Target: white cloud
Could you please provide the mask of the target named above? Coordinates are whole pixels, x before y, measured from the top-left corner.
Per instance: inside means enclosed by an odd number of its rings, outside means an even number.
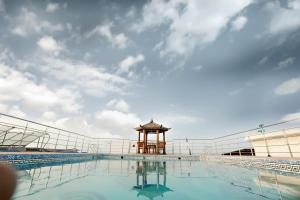
[[[237,31],[237,32],[241,30],[246,24],[248,20],[245,16],[240,16],[237,18],[233,21],[232,20],[231,26],[233,27],[231,27],[233,31]]]
[[[86,37],[89,38],[95,35],[98,35],[104,37],[111,43],[113,47],[118,47],[116,48],[122,49],[126,48],[128,43],[128,39],[125,35],[124,33],[121,33],[114,35],[111,30],[113,26],[113,23],[105,23],[107,24],[98,25],[92,30],[86,34]]]
[[[19,26],[15,26],[12,30],[12,33],[16,35],[18,35],[24,37],[28,34],[27,33],[23,28]]]
[[[47,12],[51,13],[56,11],[60,9],[60,4],[58,3],[48,3],[46,7],[46,12]]]
[[[55,78],[55,79],[65,81],[77,86],[77,87],[82,89],[86,93],[90,95],[97,96],[102,96],[108,93],[115,93],[122,94],[127,93],[123,90],[130,83],[125,79],[117,75],[107,72],[103,67],[99,66],[95,66],[85,63],[81,61],[71,60],[66,59],[62,60],[57,58],[48,57],[44,57],[43,60],[42,67],[38,69],[42,70],[42,72]]]
[[[133,113],[126,113],[114,110],[104,110],[100,112],[97,112],[95,116],[96,120],[96,124],[100,129],[105,130],[108,132],[120,135],[122,135],[128,138],[131,133],[134,132],[133,128],[137,126],[141,123],[141,120]]]
[[[138,55],[134,57],[135,56],[129,56],[127,57],[119,63],[119,68],[118,73],[128,73],[132,67],[136,66],[139,63],[143,61],[144,61],[144,55],[140,54],[138,54]]]
[[[165,42],[161,41],[159,42],[154,46],[152,50],[154,51],[158,51],[161,50],[162,47],[164,43]]]
[[[231,91],[227,94],[230,96],[234,96],[238,95],[241,91],[241,89],[236,89]]]
[[[268,61],[269,60],[268,56],[264,56],[258,63],[259,66],[261,66],[265,65]]]
[[[195,71],[199,71],[203,69],[203,66],[201,65],[196,65],[198,66],[194,66],[192,69]]]
[[[283,69],[288,67],[288,66],[293,64],[295,59],[294,57],[290,57],[286,58],[286,59],[279,62],[277,67],[273,68],[276,70],[278,70]]]
[[[53,37],[49,36],[45,36],[41,38],[37,43],[39,47],[43,50],[47,52],[49,52],[57,54],[64,49],[62,44],[61,44],[54,39]]]
[[[234,0],[230,1],[224,0],[213,1],[201,0],[184,0],[164,1],[152,0],[150,3],[146,4],[143,10],[143,17],[142,21],[133,25],[131,29],[139,32],[162,25],[169,25],[169,34],[167,37],[165,49],[162,51],[162,55],[169,53],[174,53],[180,55],[185,55],[192,52],[195,47],[202,46],[214,41],[218,36],[222,29],[226,27],[228,22],[250,4],[252,0]]]
[[[289,0],[286,7],[282,7],[280,2],[278,1],[273,1],[268,3],[266,7],[266,8],[271,14],[271,18],[272,18],[269,25],[268,30],[271,34],[276,34],[283,33],[296,30],[300,27],[300,0]]]
[[[43,113],[41,119],[42,117],[42,121],[43,121],[50,122],[48,121],[52,122],[56,120],[57,118],[57,114],[55,112],[51,111],[47,111]]]
[[[129,104],[122,99],[113,99],[111,100],[105,105],[109,108],[117,110],[123,112],[128,112],[130,108]]]
[[[27,73],[23,73],[5,65],[3,62],[0,66],[0,102],[4,103],[6,102],[10,102],[14,104],[20,103],[21,104],[32,110],[39,111],[46,111],[51,108],[59,108],[63,111],[69,113],[75,113],[80,111],[81,105],[77,102],[80,97],[78,93],[67,88],[62,87],[55,90],[51,89],[44,84],[38,84],[29,78],[28,77]]]
[[[6,114],[22,118],[26,117],[26,114],[22,111],[18,105],[9,106],[5,104],[0,103],[0,112]]]
[[[0,13],[5,11],[5,5],[3,0],[0,0]]]
[[[160,114],[156,116],[155,115],[155,119],[159,119],[161,123],[165,125],[165,126],[184,125],[195,123],[205,122],[204,121],[204,119],[194,116],[187,115],[178,113],[163,113],[165,114]]]
[[[298,119],[300,120],[300,112],[295,112],[297,113],[292,113],[285,115],[282,119],[282,121],[288,121]]]
[[[48,21],[40,19],[34,12],[30,11],[26,8],[22,8],[20,13],[17,17],[12,19],[12,23],[13,25],[11,29],[11,32],[16,35],[18,35],[24,37],[31,33],[51,33],[65,30],[62,24],[53,24]]]
[[[300,91],[300,77],[296,78],[293,78],[284,82],[275,88],[275,94],[280,95],[287,95],[296,93]]]

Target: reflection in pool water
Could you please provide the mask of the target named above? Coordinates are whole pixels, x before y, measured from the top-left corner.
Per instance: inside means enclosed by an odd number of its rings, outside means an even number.
[[[166,162],[147,162],[145,161],[141,162],[137,161],[136,174],[136,184],[137,185],[132,188],[138,192],[137,196],[144,196],[151,200],[155,198],[160,196],[163,197],[163,194],[172,190],[166,186],[167,179],[166,174],[167,176],[166,167]],[[148,182],[148,176],[155,176],[155,182],[151,183]],[[160,184],[160,176],[163,176],[163,181],[162,179],[163,184]],[[140,176],[142,180],[140,184]]]
[[[170,199],[174,200],[191,199],[191,200],[206,199],[214,200],[223,199],[300,199],[300,176],[272,171],[242,168],[228,165],[221,165],[209,162],[183,161],[171,161],[161,162],[118,160],[98,160],[88,162],[68,164],[57,166],[52,166],[18,171],[19,177],[19,183],[14,199],[35,200],[35,199],[50,200],[56,200],[60,199],[69,200],[85,199],[89,200],[98,199],[96,200],[142,199]]]

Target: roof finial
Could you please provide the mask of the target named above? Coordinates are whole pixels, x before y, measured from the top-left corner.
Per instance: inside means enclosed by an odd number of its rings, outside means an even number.
[[[150,123],[153,123],[153,118],[151,118]]]

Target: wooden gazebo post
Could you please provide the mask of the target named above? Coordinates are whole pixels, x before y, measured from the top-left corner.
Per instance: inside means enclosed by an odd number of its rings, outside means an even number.
[[[155,153],[158,154],[159,154],[159,130],[156,130],[156,149]]]
[[[165,138],[165,131],[163,131],[163,143],[164,145],[163,150],[163,154],[166,154],[166,147],[165,143],[166,145]]]
[[[138,140],[137,144],[138,148],[138,155],[140,152],[140,147],[139,149],[140,139],[140,131],[138,131]]]
[[[146,131],[144,128],[143,133],[144,133],[143,140],[144,140],[143,143],[143,153],[146,153]]]
[[[151,153],[151,149],[152,151],[152,153],[159,154],[160,154],[161,150],[163,150],[163,154],[166,154],[166,147],[165,132],[171,129],[169,128],[167,128],[161,125],[156,123],[151,120],[150,122],[144,125],[141,125],[134,130],[138,131],[138,139],[137,143],[138,149],[137,153],[140,154],[142,149],[142,154]],[[156,141],[154,142],[149,142],[148,144],[148,134],[156,134]],[[159,141],[159,134],[162,133],[163,135],[163,141]],[[141,141],[141,137],[140,134],[143,133],[143,141]]]

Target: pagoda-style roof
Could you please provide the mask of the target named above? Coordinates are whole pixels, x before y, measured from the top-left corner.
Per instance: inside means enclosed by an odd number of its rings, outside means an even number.
[[[138,126],[140,127],[134,128],[138,131],[147,130],[153,131],[158,130],[161,132],[163,131],[167,131],[171,129],[171,128],[164,127],[162,124],[159,124],[155,123],[152,119],[149,123],[142,125]]]

